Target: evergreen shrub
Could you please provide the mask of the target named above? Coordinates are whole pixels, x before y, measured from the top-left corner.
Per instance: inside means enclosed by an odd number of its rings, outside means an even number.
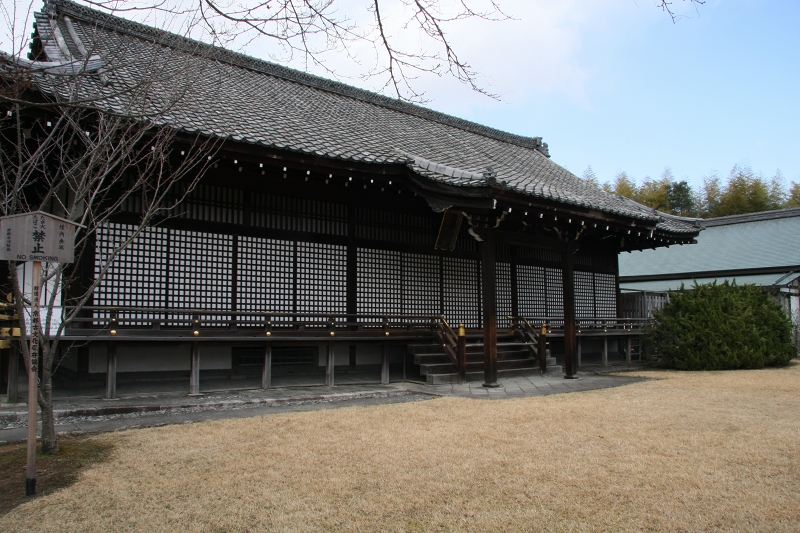
[[[773,302],[760,288],[753,285],[740,286],[726,282],[722,284],[695,285],[690,291],[682,286],[680,291],[671,295],[669,304],[654,313],[654,322],[646,334],[650,351],[660,355],[667,367],[686,370],[712,370],[761,368],[765,366],[786,364],[795,356],[796,350],[792,345],[791,324],[777,303]]]

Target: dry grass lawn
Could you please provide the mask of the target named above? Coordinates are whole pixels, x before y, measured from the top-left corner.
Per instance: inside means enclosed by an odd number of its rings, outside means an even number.
[[[648,372],[656,380],[605,390],[505,401],[484,401],[450,398],[403,404],[294,413],[137,430],[92,437],[88,440],[114,448],[104,459],[82,470],[73,485],[24,503],[0,518],[3,531],[182,531],[800,531],[800,361],[785,368],[752,371],[694,373]]]

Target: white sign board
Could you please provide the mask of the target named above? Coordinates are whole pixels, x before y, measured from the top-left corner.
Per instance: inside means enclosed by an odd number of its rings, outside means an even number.
[[[4,217],[0,218],[0,260],[49,262],[72,263],[74,259],[74,238],[77,224],[43,212],[39,211]]]
[[[62,296],[61,287],[53,277],[41,286],[40,301],[45,306],[40,308],[40,329],[46,335],[55,336],[63,319]],[[32,277],[33,263],[26,262],[17,264],[17,277],[23,297],[28,300],[32,300]],[[31,333],[31,306],[27,305],[24,308],[24,321],[27,334]],[[51,271],[59,265],[53,263],[42,263],[42,275],[46,278]],[[49,302],[53,301],[52,315],[49,330],[45,327]]]

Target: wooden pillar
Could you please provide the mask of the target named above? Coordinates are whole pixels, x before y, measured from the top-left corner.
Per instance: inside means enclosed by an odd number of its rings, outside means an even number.
[[[335,358],[334,343],[329,341],[327,352],[326,369],[326,385],[330,387],[334,387],[334,376]]]
[[[604,335],[603,339],[603,343],[602,362],[603,366],[608,366],[608,339],[607,335]]]
[[[458,327],[457,353],[458,359],[458,366],[459,382],[464,383],[466,382],[466,335],[464,323],[460,323]]]
[[[577,364],[578,370],[582,365],[582,337],[578,336],[577,337]]]
[[[574,281],[574,259],[573,255],[576,249],[576,244],[573,242],[568,242],[564,248],[562,262],[563,269],[562,278],[562,288],[563,300],[564,320],[565,378],[570,379],[576,379],[576,348],[577,342],[575,316]]]
[[[382,347],[382,359],[381,382],[383,384],[389,384],[390,379],[389,364],[389,360],[388,347],[385,343]]]
[[[497,328],[496,305],[496,251],[494,229],[487,228],[482,231],[483,240],[481,244],[482,301],[483,305],[484,361],[484,387],[498,387],[497,380]]]
[[[538,345],[540,373],[544,375],[547,371],[547,342],[546,338],[547,334],[547,328],[546,324],[542,324],[539,337],[538,338]]]
[[[200,368],[199,370],[200,362],[199,342],[193,342],[191,352],[190,377],[190,389],[189,394],[194,395],[200,395]]]
[[[261,388],[264,390],[269,390],[271,387],[271,376],[272,354],[272,347],[270,343],[266,343],[264,349],[264,357],[262,369],[262,379]]]
[[[12,342],[10,349],[8,351],[8,383],[6,395],[6,399],[7,403],[12,404],[18,402],[19,361],[20,354],[15,342]]]
[[[627,363],[631,363],[632,359],[632,337],[628,336],[626,340],[626,361]]]
[[[106,392],[105,399],[112,399],[116,398],[117,372],[117,346],[115,342],[107,342],[107,362],[106,385]]]

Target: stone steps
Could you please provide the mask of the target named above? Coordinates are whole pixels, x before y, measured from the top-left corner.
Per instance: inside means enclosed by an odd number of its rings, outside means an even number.
[[[424,377],[428,384],[442,384],[459,382],[458,370],[440,345],[436,343],[425,344],[409,345],[408,352],[414,359],[414,363],[420,367],[420,375]],[[498,378],[528,375],[541,375],[538,362],[525,344],[521,342],[500,342],[498,346],[498,353],[497,370]],[[483,363],[483,344],[472,339],[468,339],[467,350],[467,381],[475,382],[484,380]],[[559,375],[563,374],[561,366],[556,364],[555,358],[551,357],[548,349],[547,366],[546,374]]]

